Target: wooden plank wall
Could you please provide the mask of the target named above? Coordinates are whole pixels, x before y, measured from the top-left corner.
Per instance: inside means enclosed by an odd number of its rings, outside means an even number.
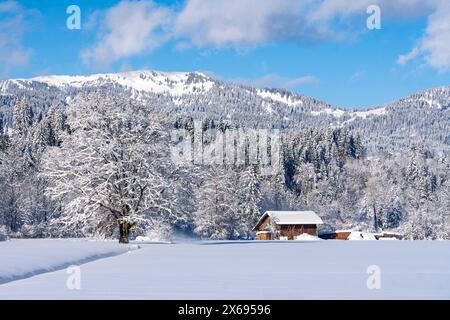
[[[294,240],[296,236],[300,235],[304,233],[305,233],[316,236],[317,234],[317,226],[315,225],[281,225],[280,228],[280,236],[288,237],[289,240]]]

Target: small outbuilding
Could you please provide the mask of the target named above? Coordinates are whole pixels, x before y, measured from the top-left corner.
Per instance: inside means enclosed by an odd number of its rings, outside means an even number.
[[[282,239],[291,240],[295,240],[297,236],[305,233],[310,235],[317,236],[317,226],[323,223],[322,219],[313,211],[266,211],[255,226],[253,230],[256,231],[257,240],[277,240]]]
[[[384,231],[380,234],[382,235],[376,235],[377,240],[383,239],[383,240],[387,239],[391,239],[402,240],[404,237],[404,235],[400,233],[391,231]]]
[[[403,235],[399,233],[390,231],[385,231],[378,233],[366,232],[347,230],[337,230],[332,232],[326,232],[319,234],[319,238],[326,240],[385,240],[392,240],[396,239],[401,240],[403,237]]]
[[[350,235],[353,232],[350,230],[335,230],[337,231],[330,232],[326,232],[319,234],[319,238],[326,240],[347,240]]]

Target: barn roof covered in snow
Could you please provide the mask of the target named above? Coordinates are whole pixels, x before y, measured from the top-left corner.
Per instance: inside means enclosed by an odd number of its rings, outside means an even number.
[[[255,231],[267,217],[270,217],[273,222],[279,225],[298,225],[319,224],[323,224],[322,220],[315,212],[311,211],[266,211],[260,219],[254,228]]]

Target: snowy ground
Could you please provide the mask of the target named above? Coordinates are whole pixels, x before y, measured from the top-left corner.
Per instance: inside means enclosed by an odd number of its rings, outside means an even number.
[[[450,242],[412,241],[331,241],[251,242],[196,242],[181,244],[157,244],[139,243],[140,249],[82,264],[80,274],[81,290],[69,290],[66,285],[69,276],[65,269],[46,273],[0,285],[0,299],[206,299],[347,299],[450,299]],[[117,254],[116,248],[125,252],[129,246],[119,247],[112,243],[107,242],[48,240],[15,240],[0,243],[0,279],[9,273],[23,274],[24,266],[37,266],[41,269],[52,269],[56,267],[45,267],[46,261],[55,261],[60,258],[58,264],[79,260],[85,245],[92,246],[92,252],[106,252],[108,247]],[[367,286],[367,268],[374,265],[379,267],[381,288],[369,290]],[[41,253],[44,257],[50,251],[54,253],[53,259],[41,259]]]
[[[34,240],[16,240],[4,242],[0,242],[0,284],[19,279],[68,267],[70,265],[87,263],[87,262],[124,253],[134,246],[121,246],[117,242],[107,241],[73,240],[54,240],[36,239]]]

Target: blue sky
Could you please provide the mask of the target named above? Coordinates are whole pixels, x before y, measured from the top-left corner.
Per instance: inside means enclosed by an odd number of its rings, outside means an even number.
[[[133,1],[93,0],[20,0],[0,2],[0,78],[20,78],[52,74],[81,74],[146,69],[169,71],[203,71],[221,79],[263,87],[281,87],[321,99],[340,107],[364,107],[380,105],[418,91],[437,86],[450,85],[450,3],[444,0],[421,1],[417,0],[359,0],[194,0],[164,1],[138,0]],[[81,30],[69,30],[66,25],[68,5],[78,5],[81,10]],[[370,4],[379,5],[381,16],[381,29],[368,30],[366,20],[372,16],[366,12]]]

